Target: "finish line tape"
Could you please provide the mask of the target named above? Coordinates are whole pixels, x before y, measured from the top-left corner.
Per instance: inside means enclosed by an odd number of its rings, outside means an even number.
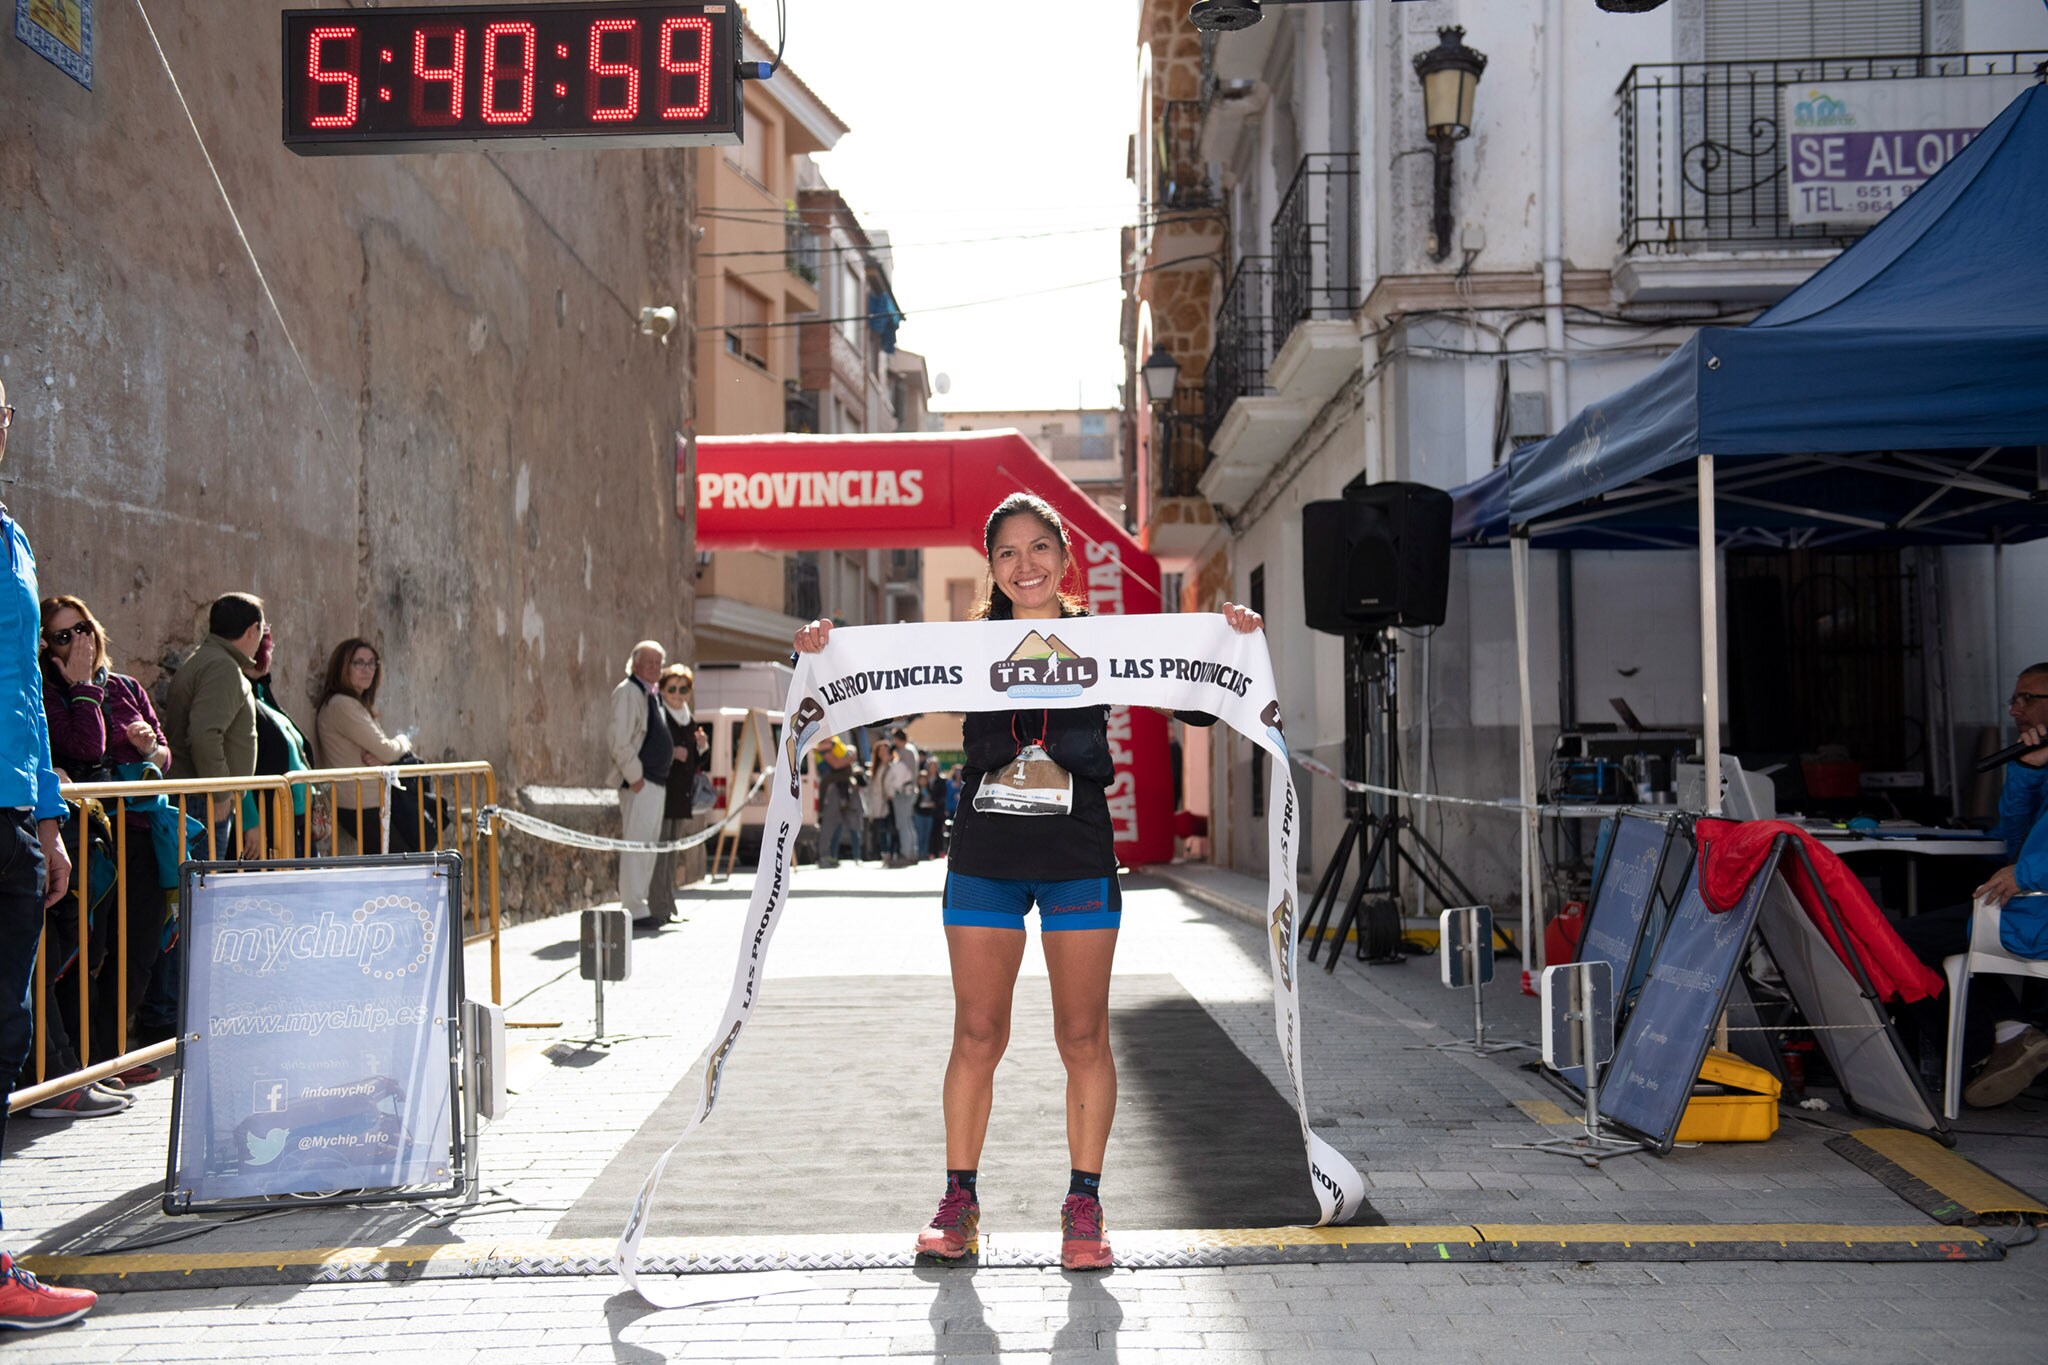
[[[2000,1260],[2005,1243],[1974,1229],[1927,1223],[1904,1225],[1798,1224],[1662,1225],[1638,1224],[1468,1224],[1256,1229],[1124,1230],[1116,1236],[1117,1268],[1126,1271],[1285,1264],[1816,1261],[1869,1263]],[[23,1255],[21,1266],[48,1281],[115,1292],[250,1286],[607,1275],[614,1271],[612,1247],[597,1239],[505,1239],[447,1246],[344,1247],[221,1253],[179,1251],[92,1255]],[[909,1269],[919,1264],[902,1234],[649,1238],[642,1248],[639,1273],[681,1276],[774,1270],[819,1271]],[[1054,1234],[1012,1235],[983,1233],[981,1255],[967,1258],[954,1270],[1058,1267],[1060,1246]]]
[[[1298,809],[1265,634],[1238,633],[1215,613],[839,628],[824,651],[800,655],[785,704],[786,736],[778,751],[757,874],[745,921],[731,993],[706,1063],[698,1105],[683,1131],[656,1162],[641,1188],[614,1251],[614,1266],[628,1285],[658,1307],[661,1303],[639,1282],[640,1246],[667,1161],[714,1110],[721,1078],[759,995],[767,953],[790,890],[799,811],[798,763],[816,739],[892,717],[936,711],[981,712],[1043,707],[1138,706],[1213,714],[1274,757],[1281,787],[1268,811],[1267,951],[1273,987],[1274,1021],[1323,1225],[1339,1223],[1364,1204],[1364,1181],[1348,1160],[1312,1131],[1302,1073],[1294,878]]]

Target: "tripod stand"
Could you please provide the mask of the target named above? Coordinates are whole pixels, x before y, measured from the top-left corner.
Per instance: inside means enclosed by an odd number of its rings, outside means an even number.
[[[1333,974],[1345,936],[1356,927],[1360,962],[1401,962],[1401,868],[1405,865],[1444,906],[1474,905],[1476,899],[1428,838],[1399,808],[1396,798],[1345,791],[1346,825],[1302,919],[1311,962],[1325,941],[1333,945],[1323,970]],[[1346,714],[1344,769],[1345,777],[1397,790],[1400,785],[1397,666],[1399,647],[1392,631],[1345,636],[1345,690],[1351,705]],[[1361,854],[1358,873],[1333,938],[1326,932],[1355,849]]]

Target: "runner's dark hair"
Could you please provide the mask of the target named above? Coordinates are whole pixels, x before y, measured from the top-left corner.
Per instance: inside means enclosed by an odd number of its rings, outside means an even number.
[[[1040,497],[1020,491],[1005,497],[991,512],[985,524],[984,535],[985,558],[992,560],[993,546],[1002,523],[1014,514],[1029,514],[1045,526],[1058,541],[1065,564],[1063,579],[1072,572],[1075,562],[1070,540],[1062,518],[1050,504]],[[984,581],[982,598],[970,613],[969,620],[1008,620],[1014,618],[1014,604],[995,583],[991,564]],[[1088,615],[1086,601],[1062,588],[1058,593],[1062,618]]]

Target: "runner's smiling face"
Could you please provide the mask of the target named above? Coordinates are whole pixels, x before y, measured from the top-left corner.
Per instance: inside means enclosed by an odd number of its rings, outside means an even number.
[[[1067,559],[1056,531],[1029,512],[1016,512],[1005,518],[999,525],[990,547],[990,570],[996,585],[1011,601],[1015,618],[1057,619],[1060,614],[1059,585],[1067,569]]]

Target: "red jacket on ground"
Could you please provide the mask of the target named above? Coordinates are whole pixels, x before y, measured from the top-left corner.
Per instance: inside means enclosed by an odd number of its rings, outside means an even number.
[[[1696,823],[1702,898],[1712,911],[1725,911],[1737,904],[1778,835],[1787,834],[1803,843],[1828,900],[1832,902],[1874,990],[1882,1000],[1912,1002],[1940,995],[1944,978],[1921,962],[1905,945],[1859,879],[1852,874],[1835,853],[1799,827],[1783,821],[1737,821],[1704,817]],[[1779,865],[1794,895],[1834,951],[1848,965],[1849,960],[1801,859],[1789,854]]]

